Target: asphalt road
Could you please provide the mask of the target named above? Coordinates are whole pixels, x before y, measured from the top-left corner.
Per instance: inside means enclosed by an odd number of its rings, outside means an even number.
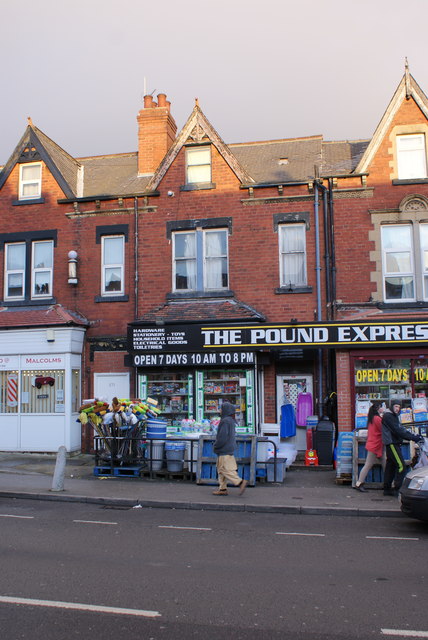
[[[427,599],[428,593],[428,525],[403,518],[356,518],[146,509],[103,508],[97,505],[0,499],[0,629],[4,639],[61,640],[83,639],[100,640],[139,638],[146,640],[204,638],[236,640],[245,639],[346,640],[393,637],[428,637]]]

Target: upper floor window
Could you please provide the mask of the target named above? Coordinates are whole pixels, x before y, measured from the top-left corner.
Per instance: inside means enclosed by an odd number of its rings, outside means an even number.
[[[53,265],[53,241],[41,241],[39,242],[33,242],[32,247],[32,297],[51,297],[52,293]]]
[[[125,239],[123,235],[115,236],[102,236],[102,296],[115,295],[124,293],[124,243]]]
[[[211,183],[211,147],[204,145],[206,146],[188,147],[186,150],[186,184]]]
[[[292,286],[307,286],[306,257],[306,228],[305,223],[299,223],[297,224],[283,224],[278,227],[279,233],[280,273],[280,283],[281,287]]]
[[[422,133],[418,134],[400,135],[396,136],[397,151],[398,179],[423,179],[427,177],[427,165],[426,152],[425,135]]]
[[[384,301],[414,302],[418,299],[428,300],[428,224],[412,224],[387,225],[382,226],[382,263],[384,290]]]
[[[52,297],[53,270],[53,248],[54,244],[52,240],[31,242],[31,251],[27,251],[27,242],[10,243],[5,245],[5,286],[4,297],[8,300],[22,300],[28,297],[27,287],[30,288],[30,299],[47,298]],[[29,277],[26,275],[30,271]]]
[[[20,164],[19,185],[19,200],[40,198],[41,194],[41,181],[42,167],[41,163]]]
[[[212,229],[206,230],[198,229],[195,231],[177,232],[173,234],[174,291],[204,291],[224,289],[228,288],[228,256],[227,229]]]

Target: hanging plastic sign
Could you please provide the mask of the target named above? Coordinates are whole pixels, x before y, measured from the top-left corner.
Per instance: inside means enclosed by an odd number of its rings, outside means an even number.
[[[152,366],[181,366],[214,365],[246,365],[255,364],[255,354],[252,352],[204,352],[200,353],[186,353],[134,354],[133,359],[134,366],[139,366],[143,367]]]

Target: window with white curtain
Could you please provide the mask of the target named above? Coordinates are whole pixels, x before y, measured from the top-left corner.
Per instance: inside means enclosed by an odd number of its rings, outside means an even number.
[[[306,256],[306,228],[305,223],[299,223],[295,224],[283,224],[278,227],[279,231],[280,272],[280,283],[281,287],[285,287],[289,286],[296,287],[307,285]]]
[[[207,183],[211,182],[211,150],[210,146],[204,145],[206,146],[188,147],[186,150],[186,183],[190,184]]]
[[[422,133],[419,134],[399,135],[396,138],[397,153],[398,179],[423,179],[427,177],[427,167],[426,150],[425,135]]]
[[[42,167],[41,163],[20,164],[19,185],[19,200],[40,198],[41,194]]]
[[[124,293],[124,243],[125,239],[123,235],[115,236],[102,236],[102,295],[107,296],[122,294]]]
[[[381,230],[382,252],[382,262],[384,293],[384,301],[416,301],[414,246],[412,225],[408,224],[401,224],[399,225],[382,225]]]
[[[26,245],[24,242],[5,244],[5,288],[4,295],[5,299],[23,299],[25,294],[25,280],[26,258]]]
[[[173,276],[173,291],[203,291],[218,290],[228,288],[228,260],[227,229],[214,229],[202,230],[175,232],[173,236],[174,271]]]

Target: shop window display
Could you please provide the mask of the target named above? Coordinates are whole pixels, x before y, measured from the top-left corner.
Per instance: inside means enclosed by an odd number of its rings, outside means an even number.
[[[4,413],[9,414],[18,412],[18,371],[0,371],[0,413]]]
[[[387,406],[395,399],[402,404],[402,422],[421,421],[428,418],[426,411],[428,392],[428,358],[423,356],[418,358],[408,357],[389,359],[367,359],[361,358],[355,359],[354,368],[354,376],[357,422],[359,417],[363,419],[366,414],[365,409],[375,400],[382,402]]]
[[[21,372],[21,378],[20,401],[22,414],[39,413],[61,413],[65,411],[65,389],[64,385],[65,377],[65,370],[27,370]]]

